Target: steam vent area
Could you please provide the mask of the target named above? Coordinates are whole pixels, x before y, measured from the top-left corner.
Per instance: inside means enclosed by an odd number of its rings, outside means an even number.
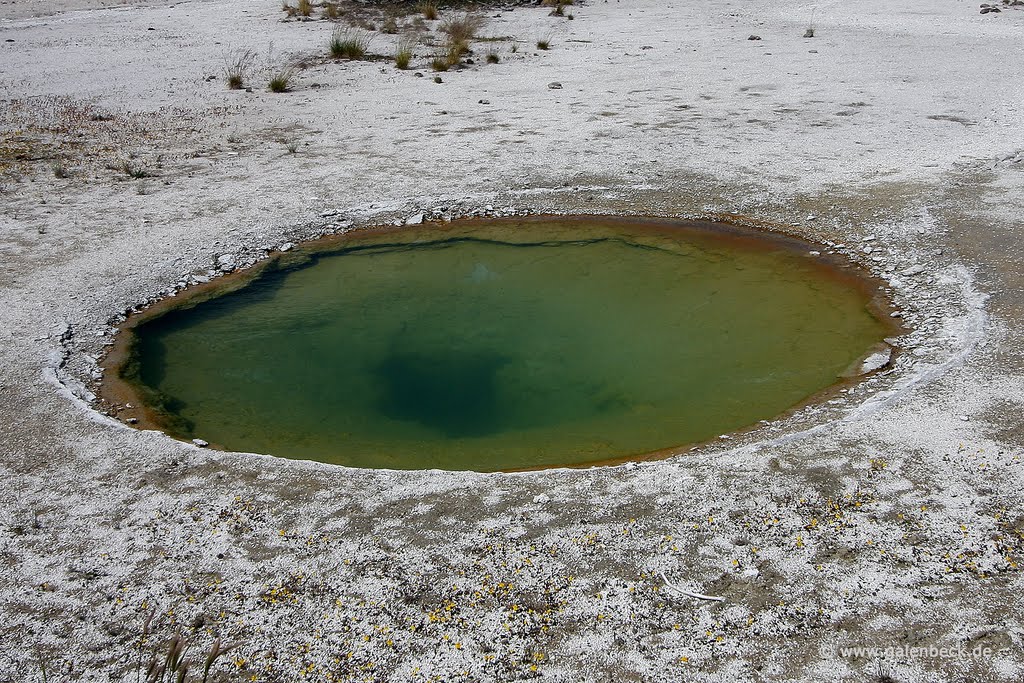
[[[0,642],[0,683],[514,683],[681,683],[753,682],[1014,683],[1024,680],[1024,245],[1024,1],[786,2],[287,0],[0,0]]]

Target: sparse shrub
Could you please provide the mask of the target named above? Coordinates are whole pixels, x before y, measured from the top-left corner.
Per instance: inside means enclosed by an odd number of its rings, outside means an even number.
[[[312,3],[308,0],[298,0],[298,3],[296,7],[296,13],[304,17],[308,17],[311,16],[313,9]]]
[[[537,40],[536,47],[540,50],[548,50],[550,47],[550,39],[546,37]]]
[[[285,0],[282,4],[282,11],[284,11],[288,17],[295,17],[298,11],[296,7],[291,5]]]
[[[288,141],[285,146],[288,153],[292,154],[296,154],[300,144],[296,141]]]
[[[413,55],[413,43],[409,40],[404,40],[399,42],[395,54],[395,63],[397,68],[403,70],[408,69]]]
[[[496,51],[492,50],[487,53],[486,58],[487,63],[492,64],[496,64],[500,62],[500,57]]]
[[[368,35],[350,28],[344,29],[338,28],[333,33],[329,43],[329,52],[332,57],[338,59],[343,58],[352,60],[361,59],[365,56],[369,48],[370,40]]]
[[[70,173],[66,167],[62,163],[58,161],[53,165],[52,170],[54,177],[61,179],[65,179],[70,177]]]
[[[251,50],[241,50],[234,53],[227,58],[224,73],[224,77],[229,89],[240,89],[244,87],[245,78],[245,74],[255,60],[256,56],[255,52]]]
[[[451,63],[449,62],[447,58],[441,57],[435,57],[431,62],[431,67],[434,71],[441,72],[447,71],[451,67]],[[435,80],[439,77],[435,77]]]
[[[341,13],[337,4],[333,2],[325,2],[322,9],[323,17],[329,20],[334,21],[340,18]]]
[[[426,20],[436,20],[439,16],[439,12],[437,3],[431,0],[425,0],[419,4],[417,9],[423,16]]]
[[[393,17],[388,17],[385,21],[381,28],[381,32],[386,34],[393,35],[398,33],[398,25],[396,19]]]
[[[514,42],[513,43],[510,49],[510,50],[513,54],[518,52],[518,44]]]
[[[564,16],[564,4],[558,3],[550,13],[551,16]]]

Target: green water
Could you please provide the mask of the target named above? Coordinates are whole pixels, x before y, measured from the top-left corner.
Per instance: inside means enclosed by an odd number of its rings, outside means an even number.
[[[200,437],[222,448],[367,467],[494,470],[609,460],[701,441],[779,414],[829,385],[888,331],[867,309],[865,294],[837,271],[806,256],[806,251],[698,230],[605,220],[595,224],[533,221],[427,227],[341,242],[303,266],[265,273],[243,289],[158,318],[136,328],[137,379],[163,404],[166,428],[179,437]]]

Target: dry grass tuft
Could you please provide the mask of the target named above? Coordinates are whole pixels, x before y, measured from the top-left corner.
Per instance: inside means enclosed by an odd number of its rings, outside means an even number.
[[[142,179],[152,177],[153,174],[148,171],[140,162],[132,159],[124,159],[120,165],[119,170],[129,177],[135,179]]]
[[[338,59],[343,58],[353,60],[361,59],[366,56],[370,43],[370,35],[350,28],[337,28],[333,33],[329,43],[329,52],[331,57]]]
[[[227,58],[224,73],[225,80],[229,89],[237,90],[243,88],[245,84],[245,74],[254,62],[256,58],[256,53],[251,50],[242,50],[234,53]]]
[[[408,69],[413,56],[414,42],[408,38],[400,41],[396,49],[395,56],[395,63],[397,68],[403,70]]]
[[[294,67],[282,67],[272,75],[268,83],[268,88],[271,92],[278,93],[288,92],[291,88],[295,73]]]
[[[423,17],[428,20],[435,20],[439,18],[439,11],[437,3],[431,0],[426,0],[418,4],[417,10],[423,15]]]
[[[452,17],[444,21],[439,29],[448,35],[449,42],[453,44],[463,43],[467,43],[474,39],[483,25],[483,19],[479,16],[467,13],[458,17]]]

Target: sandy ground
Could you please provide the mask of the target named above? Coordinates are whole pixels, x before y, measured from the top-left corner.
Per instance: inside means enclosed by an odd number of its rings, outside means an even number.
[[[323,58],[330,24],[287,20],[275,0],[217,0],[104,8],[104,2],[0,2],[0,469],[0,681],[129,680],[180,630],[198,667],[215,636],[239,646],[217,662],[215,679],[265,681],[409,680],[696,681],[741,680],[1018,681],[1024,678],[1024,500],[1022,208],[1024,204],[1024,9],[980,15],[977,4],[953,0],[905,2],[598,2],[573,7],[571,22],[537,6],[490,12],[482,35],[505,39],[476,44],[475,64],[434,81],[424,44],[406,73],[386,61],[336,62]],[[698,216],[734,213],[778,223],[856,258],[888,280],[911,328],[894,365],[836,400],[738,437],[657,463],[521,474],[367,471],[204,450],[127,426],[92,409],[90,390],[113,328],[126,310],[208,277],[222,254],[245,266],[290,241],[360,225],[399,221],[424,211],[441,216],[538,211]],[[222,69],[239,50],[254,50],[249,92],[226,89]],[[303,62],[288,93],[267,92],[268,75],[295,59]],[[389,55],[398,37],[375,32],[370,52]],[[680,591],[707,593],[724,601],[695,600]],[[502,57],[497,65],[480,58],[491,47]],[[890,652],[844,652],[860,645]]]

